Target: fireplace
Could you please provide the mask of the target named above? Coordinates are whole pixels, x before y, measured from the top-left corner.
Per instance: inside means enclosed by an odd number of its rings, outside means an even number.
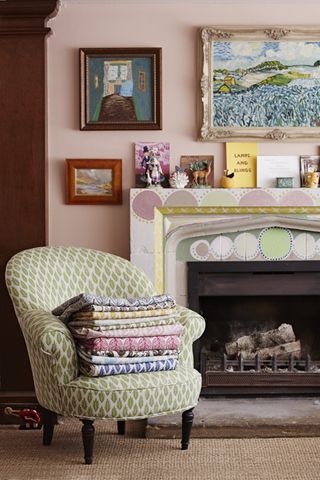
[[[258,261],[235,262],[188,262],[188,302],[190,308],[202,314],[206,320],[206,330],[203,336],[194,346],[195,365],[203,377],[203,395],[230,394],[314,394],[320,392],[320,261]],[[281,355],[277,354],[277,348],[271,348],[270,355],[255,354],[247,357],[241,353],[230,355],[226,354],[226,345],[253,334],[257,337],[277,329],[284,324],[295,336],[290,344],[302,346],[298,356],[290,352]]]

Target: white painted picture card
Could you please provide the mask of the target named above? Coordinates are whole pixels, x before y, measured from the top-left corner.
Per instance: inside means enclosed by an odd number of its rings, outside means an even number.
[[[293,177],[293,187],[298,189],[301,185],[300,168],[300,157],[295,155],[289,156],[257,156],[257,188],[277,188],[277,178],[282,177]]]

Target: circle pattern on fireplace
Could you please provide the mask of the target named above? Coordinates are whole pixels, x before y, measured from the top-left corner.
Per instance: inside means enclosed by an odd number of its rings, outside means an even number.
[[[262,256],[268,260],[282,260],[288,257],[288,256],[292,250],[293,244],[293,236],[290,230],[284,228],[278,227],[267,227],[261,231],[258,241],[259,243],[259,250]]]
[[[233,252],[233,243],[232,239],[226,236],[222,235],[219,235],[211,242],[210,247],[210,252],[216,260],[217,259],[222,259],[220,260],[227,259]]]
[[[236,236],[234,243],[234,252],[236,256],[242,260],[251,260],[255,258],[258,252],[258,240],[254,234],[246,232],[244,232]]]
[[[314,237],[309,233],[303,232],[297,235],[296,235],[294,239],[293,250],[296,256],[304,260],[308,260],[314,257],[316,253],[316,243]]]

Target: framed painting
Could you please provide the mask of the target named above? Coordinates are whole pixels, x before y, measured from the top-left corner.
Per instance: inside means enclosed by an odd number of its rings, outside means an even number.
[[[318,100],[320,93],[320,27],[244,27],[238,28],[224,27],[205,27],[201,29],[201,49],[202,57],[200,117],[200,141],[220,141],[246,139],[263,139],[267,141],[294,140],[314,140],[320,136],[320,104]]]
[[[80,130],[162,130],[161,82],[161,48],[80,48]]]
[[[200,171],[204,170],[207,174],[205,183],[208,189],[214,186],[213,172],[214,168],[214,155],[182,155],[180,158],[180,166],[185,172],[188,176],[189,181],[186,188],[191,188],[194,182],[193,167],[198,164],[200,167]]]
[[[122,161],[119,159],[66,159],[66,182],[67,204],[122,204]]]

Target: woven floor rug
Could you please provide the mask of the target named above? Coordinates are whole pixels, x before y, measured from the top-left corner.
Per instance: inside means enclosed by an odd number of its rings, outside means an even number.
[[[49,448],[41,445],[42,431],[19,431],[16,426],[0,426],[0,480],[7,480],[105,480],[163,480],[316,480],[320,479],[320,438],[219,439],[191,439],[191,443],[188,451],[180,451],[180,440],[126,438],[116,434],[115,422],[105,421],[96,422],[96,433],[94,453],[94,464],[90,466],[84,465],[81,435],[81,422],[74,420],[66,420],[63,424],[56,427],[53,442]]]

